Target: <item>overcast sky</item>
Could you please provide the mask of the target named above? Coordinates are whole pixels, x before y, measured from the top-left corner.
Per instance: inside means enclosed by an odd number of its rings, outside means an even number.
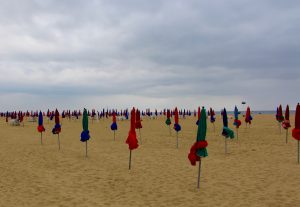
[[[132,107],[130,106],[159,108],[179,106],[189,108],[195,108],[200,105],[219,109],[223,107],[233,110],[234,104],[241,105],[241,101],[245,101],[255,110],[273,109],[279,104],[290,104],[292,110],[300,99],[299,89],[300,79],[300,0],[167,0],[82,0],[0,0],[0,110],[25,109],[44,109],[57,107],[61,109],[73,108]]]

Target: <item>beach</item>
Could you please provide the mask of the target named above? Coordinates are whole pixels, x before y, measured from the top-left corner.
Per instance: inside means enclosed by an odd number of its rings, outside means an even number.
[[[37,131],[37,122],[28,122],[24,118],[24,126],[8,126],[4,118],[0,118],[0,206],[83,206],[203,206],[300,206],[300,166],[297,162],[297,141],[292,138],[290,127],[287,145],[285,138],[285,130],[279,133],[278,124],[275,119],[275,115],[256,115],[250,128],[245,127],[244,118],[240,117],[242,124],[239,130],[239,137],[227,141],[228,153],[224,154],[224,138],[221,134],[222,130],[222,118],[217,114],[215,125],[215,133],[212,124],[208,121],[207,125],[208,157],[202,159],[200,189],[197,189],[197,180],[198,166],[192,166],[187,158],[190,148],[195,141],[197,132],[196,117],[189,117],[179,120],[182,129],[179,133],[179,148],[176,150],[176,133],[172,128],[172,135],[169,134],[169,129],[166,125],[164,116],[151,120],[147,117],[143,117],[141,133],[142,141],[137,149],[132,151],[132,166],[129,172],[128,167],[129,150],[125,141],[128,134],[130,121],[126,120],[117,122],[118,128],[115,141],[110,127],[112,118],[96,121],[89,121],[89,126],[91,138],[88,142],[88,158],[85,157],[85,143],[80,142],[80,134],[82,130],[81,120],[62,119],[62,131],[60,135],[61,150],[58,150],[57,135],[53,135],[51,131],[54,126],[54,121],[48,122],[44,116],[44,124],[46,131],[43,135],[43,145],[40,141],[40,135]],[[229,127],[236,132],[233,123],[233,119],[229,119]],[[294,123],[294,114],[290,118],[293,129]],[[139,139],[139,130],[137,134]]]

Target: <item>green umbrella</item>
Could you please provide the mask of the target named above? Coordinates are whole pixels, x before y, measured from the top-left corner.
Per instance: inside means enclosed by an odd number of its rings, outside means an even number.
[[[234,133],[228,126],[228,119],[226,110],[224,107],[223,114],[223,129],[222,134],[225,138],[225,155],[227,152],[227,138],[233,139],[234,137]]]
[[[88,110],[84,109],[83,114],[82,124],[83,128],[84,131],[88,131],[88,118],[87,111]]]
[[[86,143],[86,158],[87,156],[87,141],[88,141],[90,137],[88,127],[88,114],[86,109],[84,109],[83,114],[82,124],[83,130],[81,134],[81,141]]]
[[[197,136],[197,142],[201,141],[205,141],[207,128],[206,114],[206,110],[203,108],[202,108],[200,116],[200,119],[198,127]],[[196,153],[199,157],[204,157],[208,156],[207,149],[205,148],[200,148],[202,149],[198,149]]]
[[[201,163],[201,158],[203,157],[207,157],[208,155],[207,150],[206,148],[208,144],[206,140],[205,141],[207,128],[206,115],[206,110],[203,108],[202,108],[199,121],[197,135],[196,141],[191,148],[188,157],[192,165],[196,165],[196,161],[199,161],[198,178],[198,186],[196,187],[200,188],[200,181]]]

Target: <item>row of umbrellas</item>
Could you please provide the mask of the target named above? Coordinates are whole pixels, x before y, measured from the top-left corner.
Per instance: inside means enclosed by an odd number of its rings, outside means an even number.
[[[191,146],[190,151],[188,155],[191,165],[195,166],[197,162],[199,163],[198,174],[198,178],[197,187],[200,188],[201,160],[208,156],[207,145],[208,147],[208,142],[206,141],[207,123],[206,110],[203,106],[201,110],[199,106],[198,111],[198,119],[196,124],[198,125],[196,139],[195,143]],[[139,147],[138,139],[137,138],[136,129],[141,129],[142,127],[140,116],[140,111],[133,108],[130,113],[130,127],[126,141],[126,144],[128,144],[129,152],[129,170],[131,169],[132,151]],[[225,107],[222,112],[223,126],[222,134],[225,139],[225,153],[227,153],[227,138],[231,139],[235,138],[233,130],[228,127],[228,121],[227,112]],[[88,154],[88,150],[87,143],[90,137],[88,126],[88,114],[86,109],[83,109],[83,115],[82,124],[83,130],[80,137],[81,141],[86,143],[86,157]],[[299,161],[299,152],[300,130],[300,106],[298,103],[296,110],[295,123],[295,127],[292,132],[293,137],[298,141],[298,163]],[[176,131],[177,137],[176,147],[178,148],[178,134],[181,130],[181,127],[179,123],[179,116],[177,106],[174,111],[174,124],[173,129]],[[286,126],[290,126],[289,119],[289,109],[287,105],[287,107],[285,119],[282,119],[282,107],[280,106],[277,111],[276,119],[281,121]],[[61,131],[61,126],[59,122],[59,113],[56,109],[55,114],[55,125],[51,133],[58,135],[58,144],[60,150],[59,134]],[[40,111],[38,122],[38,130],[41,134],[41,145],[42,143],[42,134],[45,130],[43,123],[43,115]],[[237,129],[241,126],[241,122],[238,116],[239,112],[236,106],[234,112],[234,125]],[[250,109],[248,106],[246,113],[245,122],[250,125],[253,118],[252,118]],[[116,113],[113,112],[112,117],[112,121],[111,130],[115,131],[118,127],[116,121]],[[167,118],[165,122],[167,126],[169,126],[171,132],[171,127],[170,110],[166,111]],[[214,112],[211,108],[209,111],[210,116],[210,122],[213,123],[215,122]]]

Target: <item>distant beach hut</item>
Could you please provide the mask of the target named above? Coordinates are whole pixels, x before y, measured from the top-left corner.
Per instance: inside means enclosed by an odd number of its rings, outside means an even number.
[[[115,139],[115,131],[118,129],[117,124],[116,117],[116,113],[117,112],[113,111],[112,116],[112,120],[111,129],[114,133],[114,141]]]
[[[206,136],[207,126],[206,116],[206,112],[204,108],[202,108],[198,126],[197,135],[196,141],[192,146],[189,153],[188,158],[193,166],[195,166],[197,161],[199,162],[198,175],[198,180],[197,184],[198,190],[200,187],[200,181],[201,163],[201,159],[208,156],[207,150],[206,148],[208,144],[206,140],[205,141]]]
[[[288,141],[288,129],[291,127],[289,117],[289,105],[286,106],[284,121],[282,122],[282,126],[286,131],[286,144]]]
[[[37,129],[41,136],[40,135],[41,142],[41,146],[43,144],[42,139],[42,134],[45,130],[44,126],[43,125],[43,116],[41,111],[39,112],[38,121],[38,125]]]
[[[223,114],[223,128],[222,135],[224,136],[225,142],[225,155],[227,152],[227,140],[228,138],[233,139],[234,137],[234,133],[228,126],[228,119],[226,110],[224,107]]]
[[[292,131],[292,135],[294,138],[295,139],[298,141],[298,157],[297,155],[298,165],[299,163],[299,156],[300,158],[299,152],[300,142],[299,144],[300,138],[300,106],[298,102],[296,109],[295,120],[295,127]]]
[[[90,138],[90,136],[88,128],[88,114],[86,109],[84,108],[82,121],[82,125],[83,131],[81,133],[81,137],[80,141],[83,142],[85,142],[86,146],[86,158],[88,155],[88,149],[87,142]]]
[[[59,113],[57,109],[56,108],[55,115],[55,125],[53,129],[52,128],[52,132],[53,134],[57,134],[58,136],[58,145],[60,151],[60,137],[59,135],[61,131],[61,127],[59,117]]]
[[[133,106],[133,109],[131,111],[131,117],[130,128],[127,139],[126,140],[126,145],[127,143],[130,151],[129,158],[129,171],[131,168],[132,150],[137,149],[139,145],[138,146],[138,142],[135,129],[135,124],[136,118],[135,109]]]
[[[178,150],[178,132],[181,131],[181,126],[179,124],[179,116],[177,107],[175,107],[174,116],[174,121],[175,121],[174,125],[174,129],[176,132],[176,147]]]

